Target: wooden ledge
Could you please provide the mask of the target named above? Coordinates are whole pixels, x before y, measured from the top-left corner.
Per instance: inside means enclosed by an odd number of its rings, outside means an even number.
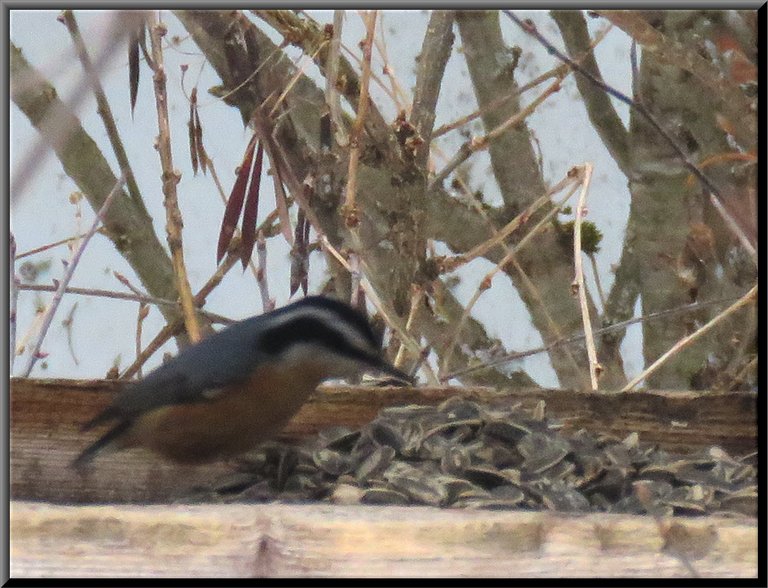
[[[443,510],[426,507],[349,507],[329,505],[226,505],[88,506],[72,507],[13,501],[10,510],[10,577],[346,577],[690,577],[694,572],[701,577],[757,577],[757,522],[719,517],[672,519],[663,532],[651,517],[600,514],[577,516],[550,513]]]

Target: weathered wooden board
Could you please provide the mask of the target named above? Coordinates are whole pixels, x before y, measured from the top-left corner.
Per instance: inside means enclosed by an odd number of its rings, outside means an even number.
[[[641,441],[658,443],[671,451],[689,451],[716,444],[737,455],[756,450],[757,411],[755,393],[637,392],[626,394],[535,389],[498,391],[487,388],[406,388],[326,387],[319,390],[288,425],[282,437],[296,439],[308,436],[325,427],[340,424],[356,427],[369,422],[382,407],[409,404],[436,404],[456,394],[494,403],[532,407],[544,399],[548,415],[564,420],[571,429],[583,428],[622,437],[633,431],[638,432]],[[140,450],[100,456],[84,476],[71,469],[68,464],[99,432],[80,433],[80,425],[102,410],[122,384],[112,381],[88,381],[12,379],[11,384],[11,497],[22,500],[45,500],[58,503],[117,502],[157,503],[171,501],[197,484],[208,482],[228,470],[226,464],[195,467],[170,465]]]
[[[604,515],[569,516],[553,513],[442,510],[426,507],[347,507],[332,505],[248,505],[66,506],[13,501],[10,511],[10,569],[12,578],[43,577],[523,577],[678,577],[756,578],[758,572],[757,521],[712,517],[671,520],[663,531],[651,517]]]

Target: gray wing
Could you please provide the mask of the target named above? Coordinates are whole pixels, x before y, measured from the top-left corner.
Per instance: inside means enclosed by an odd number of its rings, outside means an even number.
[[[246,380],[259,362],[259,353],[252,343],[253,319],[249,319],[210,336],[199,343],[185,349],[177,356],[147,375],[144,379],[131,384],[119,394],[107,409],[82,428],[87,429],[108,420],[117,419],[130,420],[143,413],[163,406],[206,401],[205,391],[223,387]]]

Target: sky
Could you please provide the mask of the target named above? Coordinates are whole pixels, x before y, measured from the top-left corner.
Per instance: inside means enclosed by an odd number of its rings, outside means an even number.
[[[206,92],[220,81],[178,21],[167,11],[160,17],[169,26],[165,54],[174,163],[183,176],[177,190],[184,221],[184,249],[192,291],[196,291],[215,270],[215,248],[224,207],[210,175],[192,175],[187,140],[188,93],[197,84],[205,145],[227,193],[250,136],[237,111]],[[614,281],[611,266],[619,262],[630,200],[626,177],[620,172],[592,128],[571,75],[559,91],[527,120],[540,145],[546,182],[557,183],[571,167],[591,161],[596,174],[589,196],[588,217],[605,235],[596,259],[601,282],[606,294]],[[138,303],[66,294],[42,346],[45,358],[37,362],[33,377],[100,378],[115,364],[124,369],[135,358]],[[84,200],[79,207],[69,198],[77,189],[52,153],[43,150],[23,191],[12,196],[11,225],[19,253],[86,231],[96,215]],[[161,241],[165,243],[165,213],[162,203],[159,158],[151,143],[157,134],[157,118],[150,72],[144,63],[135,114],[131,116],[128,91],[127,51],[120,46],[102,73],[102,81],[139,185]],[[77,113],[115,171],[117,166],[91,94],[80,92],[85,81],[65,26],[55,20],[59,12],[12,10],[10,18],[11,41],[23,50],[25,56],[54,86],[65,101],[82,94]],[[484,322],[490,335],[500,338],[509,350],[521,351],[542,344],[510,280],[499,276],[473,309],[473,316]],[[415,81],[415,66],[429,11],[384,11],[383,21],[389,65],[409,97]],[[127,291],[112,273],[120,272],[139,288],[141,283],[107,238],[95,234],[74,273],[71,286]],[[208,300],[207,309],[237,320],[261,313],[261,301],[253,274],[236,269],[230,272]],[[435,127],[471,112],[477,107],[462,55],[458,30],[436,112]],[[629,37],[614,28],[595,51],[605,81],[622,91],[630,93]],[[558,64],[545,50],[523,35],[509,19],[501,18],[505,41],[524,48],[517,80],[521,84]],[[13,103],[10,114],[10,169],[13,176],[38,148],[39,135]],[[268,241],[267,276],[278,307],[288,301],[288,248],[279,237]],[[93,58],[105,47],[112,12],[74,11]],[[37,308],[52,296],[22,290],[18,300],[17,344],[34,328]],[[60,279],[69,250],[64,245],[20,261],[50,264],[38,275],[38,284]],[[472,158],[472,187],[482,189],[491,205],[500,201],[486,152]],[[492,264],[479,260],[463,270],[453,291],[460,301],[467,302]],[[512,364],[515,369],[525,369],[541,386],[556,387],[558,381],[544,353]],[[622,349],[628,377],[642,370],[640,324],[629,328]],[[343,28],[343,44],[355,49],[365,33],[359,13],[348,10]],[[523,11],[551,41],[562,47],[557,28],[546,12]],[[145,346],[163,325],[160,313],[154,308],[144,322],[142,342]],[[375,83],[371,93],[387,119],[393,120],[397,110]],[[314,254],[309,282],[311,291],[321,287],[324,274],[319,254]],[[456,131],[439,139],[439,147],[453,155],[465,139]],[[315,67],[293,47],[288,52],[316,81],[321,79]],[[320,23],[332,23],[332,11],[307,11]],[[12,375],[21,375],[28,360],[27,354],[16,358]],[[262,182],[262,202],[272,202],[271,182]],[[593,299],[597,299],[588,262],[585,276]],[[588,19],[593,36],[605,23],[599,19]],[[628,107],[614,103],[624,123],[628,123]],[[261,22],[256,23],[277,42],[282,39]],[[156,354],[144,369],[159,365],[163,354]],[[381,56],[374,52],[374,72],[381,72]],[[270,212],[272,205],[261,205],[260,219]],[[177,347],[171,341],[162,350],[174,353]],[[182,90],[182,65],[188,65]],[[71,315],[71,329],[61,324]],[[536,97],[530,92],[523,101]]]

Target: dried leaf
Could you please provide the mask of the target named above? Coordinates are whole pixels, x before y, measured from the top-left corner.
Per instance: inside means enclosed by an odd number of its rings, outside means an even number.
[[[219,237],[217,249],[217,264],[221,261],[225,254],[233,236],[243,205],[247,184],[249,178],[253,156],[254,149],[257,141],[255,135],[249,143],[245,155],[243,162],[238,171],[238,176],[233,188],[226,206]]]
[[[308,235],[308,223],[306,219],[304,211],[300,208],[297,216],[297,220],[294,243],[291,253],[290,292],[291,297],[300,287],[306,296],[308,288],[307,273],[308,275],[308,249],[307,245]]]
[[[193,88],[191,93],[190,102],[190,106],[188,126],[188,133],[191,161],[194,175],[196,175],[198,170],[198,159],[197,136],[195,126],[197,94],[197,89]]]
[[[195,143],[197,150],[197,154],[201,168],[204,174],[207,174],[207,167],[208,160],[207,153],[205,150],[202,137],[203,133],[202,126],[200,121],[199,112],[196,106],[195,110],[194,125],[195,139]]]
[[[256,227],[260,189],[260,185],[264,152],[263,145],[260,141],[257,146],[255,161],[252,173],[243,215],[242,237],[241,260],[244,268],[245,268],[251,256],[256,240]]]
[[[133,116],[137,99],[140,71],[139,55],[140,45],[143,39],[145,30],[143,22],[139,28],[131,31],[129,38],[129,49],[128,53],[129,67],[130,100],[132,117]]]

